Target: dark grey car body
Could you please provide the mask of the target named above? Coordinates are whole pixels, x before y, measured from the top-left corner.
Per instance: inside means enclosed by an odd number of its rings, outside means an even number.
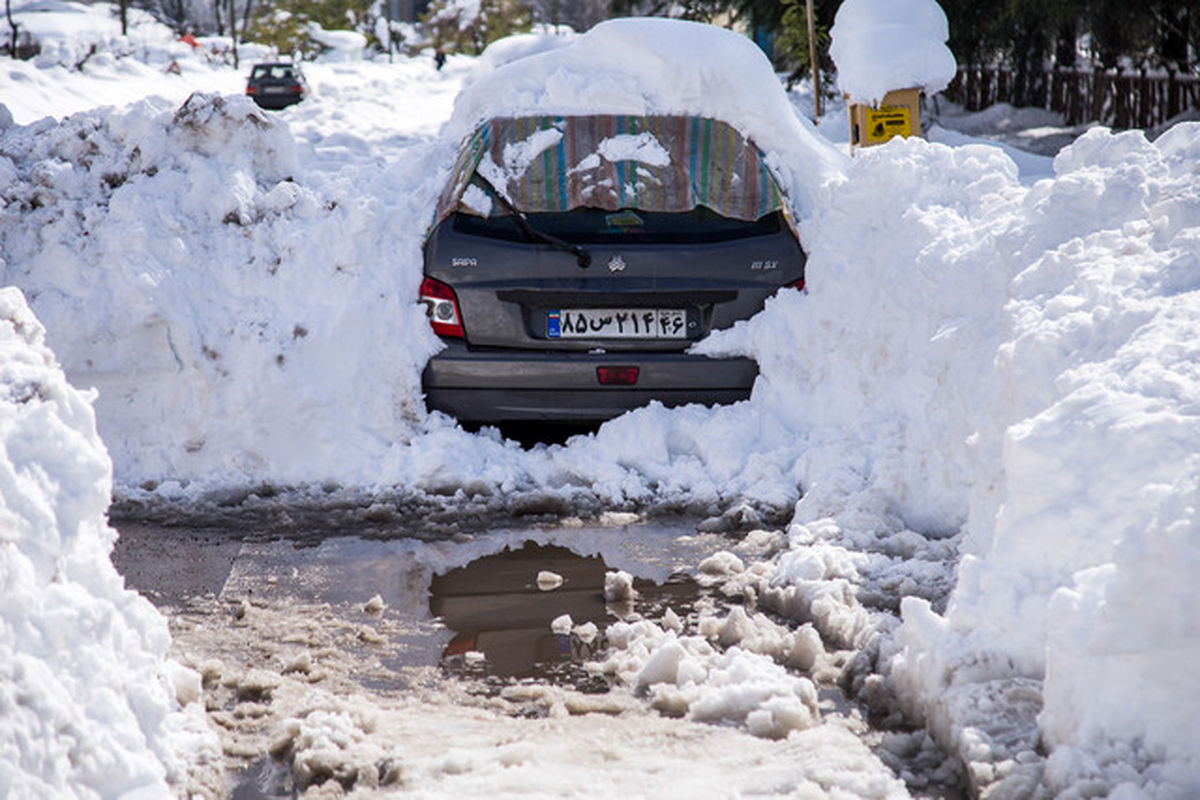
[[[712,332],[753,316],[782,286],[802,284],[805,256],[784,212],[776,210],[755,221],[731,220],[701,206],[683,213],[607,211],[590,208],[527,215],[529,229],[549,233],[585,251],[591,262],[582,268],[580,257],[561,246],[534,240],[508,214],[486,219],[467,213],[449,213],[431,231],[424,250],[424,275],[453,290],[463,338],[444,338],[447,347],[430,360],[421,377],[428,407],[469,423],[543,420],[565,422],[605,420],[655,400],[667,405],[730,403],[747,398],[757,374],[757,364],[746,358],[715,359],[686,352],[689,347]],[[670,338],[595,336],[562,338],[572,310],[603,309],[650,321],[657,310],[669,308],[680,335]],[[600,378],[615,368],[625,381],[606,385]],[[622,228],[607,224],[615,218],[624,225],[632,219],[643,224]],[[639,322],[625,318],[623,330]]]
[[[278,110],[302,101],[308,93],[308,86],[304,76],[298,65],[287,62],[265,62],[254,65],[247,81],[246,93],[261,109]]]

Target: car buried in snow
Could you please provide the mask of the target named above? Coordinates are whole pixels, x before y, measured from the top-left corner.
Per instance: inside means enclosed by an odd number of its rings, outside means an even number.
[[[299,65],[288,62],[265,62],[254,65],[248,78],[245,92],[260,108],[278,110],[302,101],[308,95],[308,85]]]
[[[805,256],[777,181],[757,146],[729,123],[690,115],[588,115],[491,118],[464,139],[425,243],[420,300],[427,306],[429,321],[446,346],[427,363],[422,379],[427,405],[468,424],[522,422],[595,423],[657,400],[666,406],[732,403],[749,397],[758,366],[748,357],[711,358],[688,351],[709,333],[753,316],[776,291],[803,289]]]

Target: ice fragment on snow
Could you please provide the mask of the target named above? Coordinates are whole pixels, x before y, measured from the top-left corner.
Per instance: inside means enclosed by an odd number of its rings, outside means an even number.
[[[613,571],[606,574],[605,579],[604,594],[606,601],[613,602],[632,600],[637,597],[637,593],[633,586],[633,578],[630,573],[623,571]]]
[[[182,707],[199,700],[201,696],[201,674],[174,661],[166,661],[163,670],[174,690],[176,698]]]
[[[563,584],[564,580],[562,576],[551,571],[542,570],[538,573],[536,581],[537,588],[543,591],[550,591],[559,587]]]
[[[383,612],[385,605],[383,599],[379,594],[375,594],[363,607],[363,611],[368,614],[374,615],[378,615]]]
[[[287,663],[284,669],[284,673],[295,672],[306,674],[310,673],[312,668],[312,656],[308,651],[304,651]]]
[[[601,514],[600,519],[600,524],[606,527],[617,527],[631,525],[635,523],[639,520],[638,514],[630,512],[615,512],[609,511]]]
[[[745,565],[739,557],[728,551],[721,550],[700,562],[699,567],[701,572],[711,575],[728,575],[740,573],[745,570]]]
[[[571,632],[583,642],[589,644],[594,642],[600,631],[594,622],[588,622],[574,627]]]

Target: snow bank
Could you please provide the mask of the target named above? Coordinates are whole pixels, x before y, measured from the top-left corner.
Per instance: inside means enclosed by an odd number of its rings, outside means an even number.
[[[1197,654],[1191,621],[1170,609],[1190,608],[1198,601],[1189,576],[1196,560],[1196,452],[1200,451],[1200,355],[1195,344],[1200,322],[1195,293],[1200,289],[1200,202],[1195,171],[1200,126],[1182,126],[1152,145],[1139,133],[1090,132],[1055,160],[1056,180],[1037,183],[1006,215],[993,206],[989,217],[1009,216],[994,238],[996,261],[1014,270],[1006,309],[1009,331],[994,354],[993,398],[974,438],[982,454],[973,472],[970,511],[960,576],[945,617],[937,617],[922,600],[906,600],[894,672],[897,687],[938,727],[943,740],[961,740],[973,723],[947,707],[967,692],[996,681],[1046,678],[1039,729],[1054,751],[1044,780],[1056,793],[1093,778],[1112,786],[1128,781],[1149,793],[1194,792],[1200,783],[1194,707],[1195,679],[1165,667]],[[1133,743],[1139,748],[1128,771]]]
[[[836,64],[838,88],[853,102],[876,105],[888,91],[909,88],[923,88],[930,93],[941,91],[954,77],[957,67],[953,54],[945,45],[949,37],[949,27],[945,14],[935,0],[846,0],[838,9],[831,32],[830,55]]]
[[[225,483],[255,483],[281,467],[273,480],[322,482],[361,467],[363,440],[390,443],[406,437],[420,413],[417,366],[437,345],[414,301],[415,283],[394,273],[388,253],[417,251],[421,227],[376,224],[382,201],[397,190],[366,191],[364,186],[337,187],[331,194],[293,179],[300,166],[289,127],[242,96],[195,95],[176,111],[150,100],[119,113],[87,112],[54,124],[48,119],[4,137],[7,205],[23,213],[3,220],[5,276],[26,285],[36,275],[41,313],[53,330],[70,331],[57,350],[80,379],[100,389],[101,431],[121,460],[122,479],[133,484],[223,474]],[[403,355],[379,365],[351,357],[365,342],[406,341]],[[345,424],[296,427],[315,415]],[[383,186],[395,172],[375,177]]]
[[[118,796],[135,793],[167,796],[171,784],[201,790],[199,774],[205,761],[220,758],[216,737],[206,728],[199,700],[199,677],[166,659],[169,637],[165,621],[143,597],[127,589],[108,558],[117,533],[105,523],[111,482],[111,463],[97,434],[89,396],[70,387],[44,340],[44,331],[16,288],[0,289],[0,573],[0,796],[9,797]],[[209,791],[219,786],[208,778]],[[193,702],[181,711],[180,702]]]
[[[705,351],[753,353],[764,371],[752,405],[804,437],[794,469],[805,487],[790,537],[795,549],[776,562],[772,605],[798,619],[815,621],[825,638],[865,647],[881,628],[860,603],[904,575],[924,581],[914,550],[899,567],[881,571],[871,551],[902,552],[906,526],[936,536],[965,526],[962,563],[944,617],[932,610],[937,597],[902,588],[904,624],[895,635],[890,681],[908,710],[973,766],[972,781],[1072,791],[1092,780],[1114,787],[1127,782],[1150,794],[1190,793],[1197,787],[1195,677],[1169,666],[1196,656],[1194,626],[1184,609],[1194,607],[1196,453],[1200,451],[1199,363],[1200,201],[1196,169],[1200,127],[1193,124],[1151,144],[1142,134],[1093,130],[1056,158],[1054,177],[1023,188],[1014,165],[998,148],[973,144],[953,148],[914,140],[863,153],[802,232],[810,250],[808,295],[778,297],[758,317],[704,343]],[[1055,749],[1047,765],[1036,756],[1038,738]]]

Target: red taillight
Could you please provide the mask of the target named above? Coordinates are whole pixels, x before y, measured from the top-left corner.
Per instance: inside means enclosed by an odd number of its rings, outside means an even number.
[[[455,292],[445,284],[430,278],[424,278],[419,291],[419,301],[427,306],[427,315],[434,332],[440,336],[456,338],[465,338]]]
[[[803,291],[805,287],[805,280],[802,278],[798,280],[791,283],[785,284],[784,288],[794,289],[798,291]]]
[[[640,369],[636,366],[599,366],[596,371],[600,385],[610,385],[633,386],[637,381]]]
[[[252,95],[256,94],[256,87],[252,85],[248,85],[245,91],[246,95]]]
[[[301,94],[303,91],[303,86],[299,85],[295,85],[290,88],[291,92],[295,94]]]

